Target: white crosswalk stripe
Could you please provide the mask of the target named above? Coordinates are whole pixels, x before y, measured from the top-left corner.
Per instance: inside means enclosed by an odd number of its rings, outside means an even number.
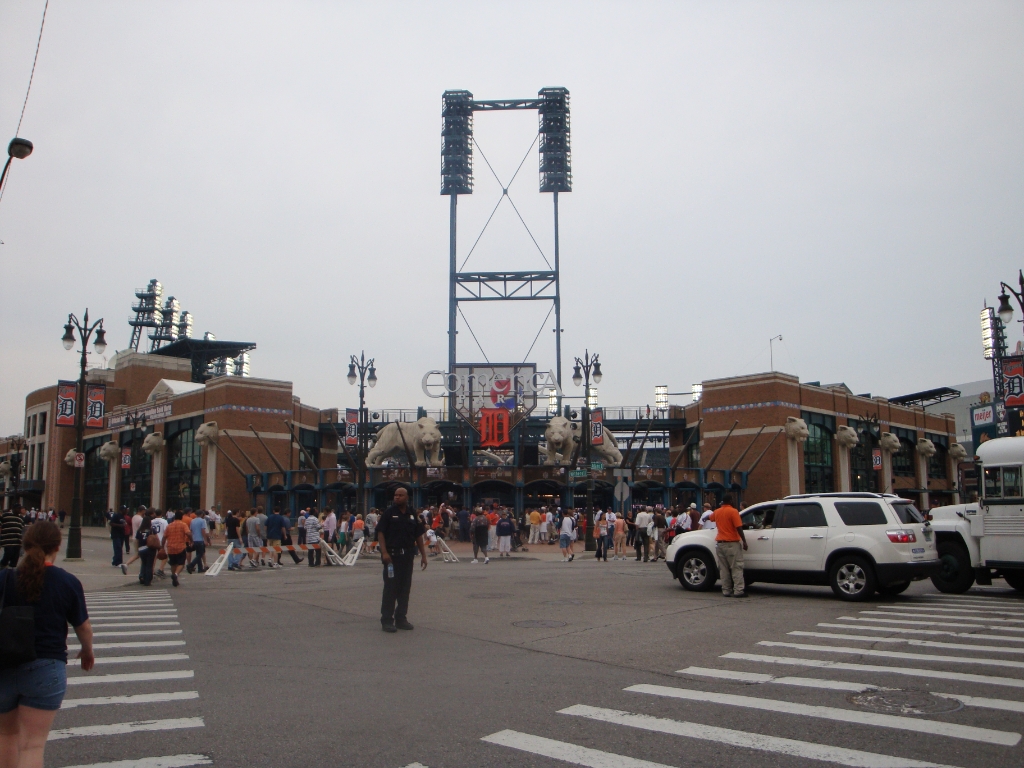
[[[887,637],[820,632],[801,631],[797,630],[786,633],[792,636],[884,643],[902,643],[922,647],[930,647],[951,650],[967,650],[979,652],[995,653],[1024,654],[1024,648],[1016,647],[1003,647],[984,645],[975,645],[964,643],[954,643],[897,637]]]
[[[904,613],[905,610],[917,610],[911,607],[900,605],[897,610],[894,605],[893,610],[863,610],[858,612],[867,615],[890,616],[916,619],[921,618],[927,618],[951,620],[961,620],[997,622],[1007,625],[1019,625],[1024,624],[1024,620],[996,617],[989,615],[982,616],[961,614],[957,615],[930,612],[938,609],[926,608],[920,609],[929,612],[921,613]]]
[[[194,766],[211,765],[213,761],[205,755],[191,754],[182,754],[159,757],[150,757],[99,763],[86,764],[67,767],[70,768],[190,768]]]
[[[182,709],[200,696],[198,691],[189,689],[152,692],[149,683],[183,681],[189,686],[196,673],[190,669],[149,670],[137,673],[107,674],[82,673],[79,659],[68,659],[68,690],[81,685],[110,686],[111,695],[65,698],[58,716],[59,727],[50,732],[49,741],[95,737],[110,738],[142,732],[173,732],[206,727],[203,718],[196,716],[156,717],[152,719],[128,721],[123,715],[120,721],[91,725],[65,725],[75,712],[84,708],[109,713],[110,719],[116,720],[121,706],[149,708],[145,714],[157,713],[161,707],[167,707],[167,714],[188,715]],[[173,602],[168,594],[133,597],[102,593],[101,598],[86,594],[86,602],[97,638],[102,636],[127,637],[124,641],[95,642],[96,665],[142,663],[179,665],[189,660],[188,653],[147,653],[151,649],[186,646]],[[180,768],[213,764],[207,755],[189,753],[175,754],[172,748],[179,746],[180,737],[168,736],[167,746],[171,747],[166,755],[143,755],[134,759],[92,764],[78,768]],[[174,639],[134,639],[138,636],[177,635]],[[141,651],[134,655],[105,655],[120,651]],[[69,652],[81,650],[79,644],[68,645]],[[130,684],[140,684],[142,690],[131,691]]]
[[[511,730],[504,730],[482,738],[483,741],[577,765],[586,766],[590,768],[672,768],[667,765],[593,749]]]
[[[934,621],[920,620],[921,616],[914,614],[908,614],[913,618],[905,619],[883,618],[904,615],[878,611],[861,611],[866,614],[873,614],[873,617],[860,617],[840,616],[837,620],[860,621],[879,623],[879,622],[920,626],[941,626],[955,628],[980,628],[1010,632],[1024,632],[1024,628],[1010,625],[990,625],[971,623],[944,621]]]
[[[990,620],[992,615],[1000,617],[1005,616],[1024,616],[1024,612],[982,608],[957,608],[931,605],[921,606],[902,604],[891,608],[901,611],[908,611],[943,615],[954,614],[966,616],[976,619]],[[1019,623],[1024,623],[1024,619],[1004,619],[1008,621],[1015,621]],[[890,606],[879,605],[873,607],[877,609],[886,609]]]
[[[818,627],[843,629],[850,631],[878,631],[903,634],[917,634],[935,636],[958,637],[976,639],[996,640],[1008,642],[1024,643],[1024,637],[978,634],[963,632],[955,632],[943,630],[931,630],[912,628],[841,624],[821,622],[817,624]]]
[[[1018,669],[1024,669],[1024,662],[999,659],[982,659],[966,657],[911,653],[896,651],[857,648],[841,646],[829,646],[771,641],[759,641],[757,644],[762,646],[788,648],[826,653],[832,653],[874,656],[887,658],[962,664],[967,664],[1004,667]]]

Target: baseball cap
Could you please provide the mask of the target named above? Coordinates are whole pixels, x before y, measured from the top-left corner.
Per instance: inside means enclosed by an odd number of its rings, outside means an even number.
[[[692,509],[696,509],[697,507],[696,503],[692,502],[689,504],[689,508]]]

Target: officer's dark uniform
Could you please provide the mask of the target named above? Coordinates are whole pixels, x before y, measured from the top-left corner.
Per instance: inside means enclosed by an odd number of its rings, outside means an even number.
[[[384,535],[386,546],[394,568],[394,577],[389,579],[387,564],[383,566],[384,583],[381,607],[381,623],[386,626],[405,623],[407,614],[410,593],[414,559],[417,549],[417,539],[426,533],[425,526],[413,507],[409,504],[404,513],[396,506],[392,504],[382,515],[377,525],[376,533]]]

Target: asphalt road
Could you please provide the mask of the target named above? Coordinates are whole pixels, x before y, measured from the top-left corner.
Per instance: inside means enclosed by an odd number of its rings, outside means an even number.
[[[899,598],[854,605],[838,602],[826,588],[753,586],[747,601],[682,591],[662,563],[598,562],[579,555],[571,565],[552,559],[550,550],[488,564],[430,562],[427,572],[415,574],[410,618],[416,630],[385,635],[379,628],[380,566],[363,559],[354,568],[288,568],[185,578],[177,590],[166,580],[146,590],[101,562],[110,545],[100,539],[86,539],[87,562],[69,566],[84,576],[99,643],[147,645],[98,649],[99,664],[89,676],[70,668],[69,708],[57,715],[47,766],[110,765],[156,768],[210,764],[218,766],[532,766],[587,765],[601,768],[855,765],[875,768],[934,765],[986,768],[1024,765],[1024,599],[1001,583],[952,599],[921,583]]]

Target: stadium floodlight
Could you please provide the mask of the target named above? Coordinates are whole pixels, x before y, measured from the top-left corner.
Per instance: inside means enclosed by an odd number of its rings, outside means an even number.
[[[997,321],[996,314],[994,309],[986,306],[981,311],[980,318],[984,355],[984,359],[991,360],[996,356],[997,336],[998,333],[996,325]]]
[[[665,411],[668,409],[668,385],[657,385],[655,388],[655,405],[658,410]]]
[[[702,396],[703,384],[693,384],[691,387],[692,401],[696,402],[700,400]]]

